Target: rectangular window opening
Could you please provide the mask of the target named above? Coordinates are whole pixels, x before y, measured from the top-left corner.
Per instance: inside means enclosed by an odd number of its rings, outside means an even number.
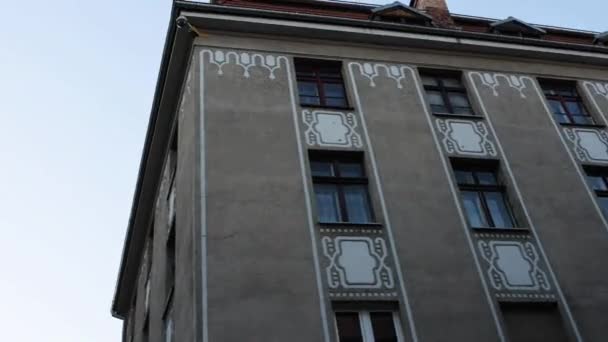
[[[308,106],[334,108],[349,108],[344,81],[342,75],[342,63],[334,61],[317,60],[298,58],[294,59],[300,104],[303,106]]]
[[[575,81],[554,80],[540,79],[539,81],[549,107],[556,121],[561,124],[588,125],[594,125],[597,123],[587,109],[582,98],[579,94],[577,89],[577,85]]]
[[[566,342],[570,341],[562,318],[557,304],[551,303],[500,303],[500,309],[502,314],[506,332],[510,342],[530,342],[539,341]]]
[[[427,101],[433,113],[438,114],[469,115],[474,117],[475,113],[470,103],[465,86],[462,82],[462,76],[459,72],[424,69],[420,71],[420,75],[426,94]]]
[[[365,304],[353,303],[334,303],[335,325],[339,342],[404,342],[401,330],[400,318],[394,303],[374,303],[370,302]]]
[[[452,163],[454,174],[461,196],[462,206],[469,224],[473,228],[488,228],[507,229],[516,228],[517,224],[511,207],[507,198],[506,189],[500,182],[498,174],[498,164],[494,162],[452,159]]]
[[[363,155],[359,153],[335,153],[316,151],[311,151],[309,157],[319,223],[344,223],[363,224],[374,223],[374,216],[371,204],[371,200],[368,190],[368,182],[363,161]]]

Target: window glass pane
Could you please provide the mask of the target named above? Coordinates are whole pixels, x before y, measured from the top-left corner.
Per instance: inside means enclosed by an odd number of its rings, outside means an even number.
[[[300,95],[303,96],[310,96],[315,97],[319,95],[318,91],[317,84],[313,82],[310,82],[298,81],[298,90]]]
[[[340,177],[364,177],[363,169],[362,164],[358,163],[340,163],[339,167],[340,169]]]
[[[606,183],[604,182],[602,177],[594,176],[587,176],[587,179],[589,184],[592,188],[594,190],[604,191],[608,190],[607,186],[606,188]]]
[[[429,103],[429,104],[434,105],[443,106],[445,105],[444,102],[443,98],[440,92],[436,91],[429,91],[427,92],[427,96]]]
[[[584,109],[581,103],[572,101],[568,101],[567,103],[566,101],[566,106],[570,114],[575,115],[582,115],[586,114]]]
[[[454,114],[473,115],[475,114],[472,109],[471,107],[453,107]]]
[[[598,203],[600,207],[601,207],[604,214],[604,216],[608,218],[608,197],[598,197]]]
[[[337,107],[345,107],[347,106],[345,98],[326,98],[325,104],[326,106]]]
[[[434,113],[449,113],[449,111],[447,108],[447,107],[440,105],[431,105],[431,111]]]
[[[348,222],[355,223],[367,223],[371,222],[371,215],[368,198],[367,186],[363,185],[349,185],[343,187],[346,208],[348,216]]]
[[[473,173],[468,171],[464,171],[456,170],[455,173],[456,179],[458,184],[475,184],[475,180],[473,176]]]
[[[320,105],[320,98],[318,97],[300,96],[300,103],[304,105]]]
[[[483,212],[481,201],[477,192],[462,191],[462,195],[464,207],[469,223],[473,227],[488,227],[487,221]]]
[[[572,87],[561,87],[563,88],[556,89],[556,93],[563,96],[578,96],[576,89]]]
[[[549,100],[549,104],[554,114],[565,114],[566,112],[562,105],[560,101],[554,100]]]
[[[438,83],[436,78],[434,77],[422,75],[421,77],[423,85],[436,86],[438,86]]]
[[[332,163],[328,162],[311,161],[311,164],[310,162],[312,176],[326,177],[330,177],[334,176],[333,168]]]
[[[554,115],[556,119],[559,123],[571,123],[571,121],[569,117],[567,115],[563,114],[556,114]]]
[[[513,222],[502,193],[498,192],[486,192],[484,194],[488,208],[490,214],[496,228],[513,228]]]
[[[467,94],[450,92],[448,94],[451,104],[455,107],[462,107],[466,108],[471,106],[470,105],[468,98],[466,95]]]
[[[494,173],[490,172],[476,172],[476,174],[478,181],[480,185],[496,185],[497,181]]]
[[[358,313],[353,312],[353,313],[340,312],[336,314],[336,323],[340,342],[363,342],[363,338],[362,336]]]
[[[461,81],[457,78],[443,78],[442,80],[445,87],[459,88],[463,88]]]
[[[325,96],[328,97],[340,98],[344,98],[345,96],[344,88],[342,84],[328,83],[324,83],[324,88]]]
[[[315,194],[319,221],[324,222],[341,222],[342,220],[340,215],[339,204],[339,198],[337,188],[335,185],[323,184],[315,184],[314,187]]]
[[[590,116],[576,115],[577,116],[572,116],[572,120],[577,124],[581,124],[585,125],[594,124],[594,122],[592,118]]]
[[[374,338],[374,342],[397,342],[397,337],[392,312],[371,312],[370,315],[373,330]]]

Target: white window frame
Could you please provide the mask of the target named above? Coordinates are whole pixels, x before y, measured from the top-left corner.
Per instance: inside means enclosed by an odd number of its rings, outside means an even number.
[[[359,318],[359,322],[361,330],[361,334],[364,342],[375,342],[372,323],[370,313],[375,312],[392,312],[393,318],[393,322],[398,342],[405,342],[401,327],[401,323],[400,318],[398,312],[390,310],[366,310],[362,311],[350,310],[336,310],[335,313],[357,313]],[[340,340],[338,328],[337,324],[337,320],[334,314],[334,325],[335,331],[338,341]]]

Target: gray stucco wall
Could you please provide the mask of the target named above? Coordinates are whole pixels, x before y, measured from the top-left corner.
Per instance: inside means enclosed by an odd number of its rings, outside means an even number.
[[[273,341],[321,341],[321,321],[313,255],[307,221],[304,193],[289,91],[286,59],[274,60],[271,64],[279,68],[272,73],[259,65],[261,57],[250,54],[219,55],[197,49],[203,60],[205,89],[204,93],[205,146],[207,219],[207,254],[209,334],[209,341],[243,341],[243,339]],[[254,58],[259,66],[248,67]],[[209,58],[218,63],[209,63]],[[241,65],[234,63],[237,58]]]

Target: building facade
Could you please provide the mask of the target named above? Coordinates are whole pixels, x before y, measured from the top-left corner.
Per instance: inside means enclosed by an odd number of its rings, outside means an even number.
[[[124,320],[124,342],[199,341],[322,341],[401,342],[452,341],[606,341],[608,334],[608,147],[608,35],[530,24],[515,18],[496,20],[451,14],[444,0],[422,0],[381,6],[322,0],[281,1],[219,0],[208,4],[184,1],[174,3],[112,310],[114,316]]]

